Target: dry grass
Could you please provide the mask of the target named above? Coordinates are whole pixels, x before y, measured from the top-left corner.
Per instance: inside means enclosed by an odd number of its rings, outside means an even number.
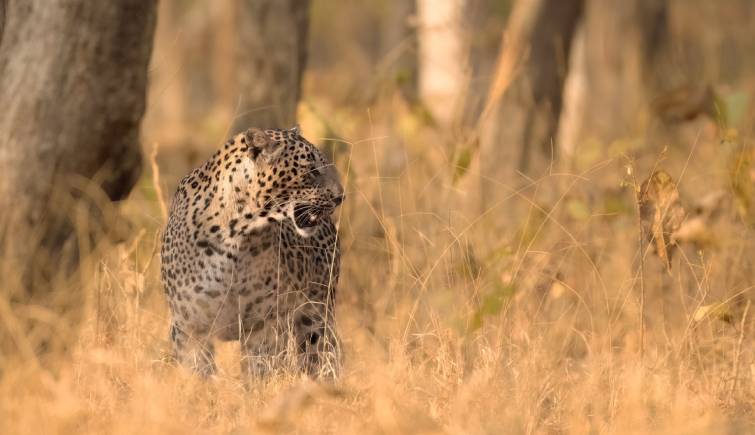
[[[319,385],[287,371],[265,380],[241,380],[238,349],[231,342],[218,347],[220,375],[207,382],[168,363],[168,314],[159,280],[156,244],[165,212],[157,198],[171,192],[182,175],[225,139],[229,109],[204,114],[203,120],[171,119],[182,100],[172,81],[180,68],[166,55],[174,46],[164,40],[153,64],[154,81],[143,143],[161,143],[158,158],[122,208],[133,229],[127,242],[110,246],[84,262],[85,317],[73,355],[50,372],[34,364],[0,366],[0,434],[31,433],[472,433],[660,433],[755,433],[755,236],[755,159],[753,126],[725,132],[706,119],[676,127],[661,141],[651,124],[637,136],[608,143],[579,143],[573,157],[534,179],[522,176],[500,185],[494,201],[480,205],[478,170],[473,155],[459,171],[456,144],[392,92],[381,88],[368,108],[340,101],[370,71],[361,49],[338,27],[327,41],[344,40],[340,61],[320,77],[308,72],[300,118],[305,136],[335,152],[337,165],[346,177],[347,199],[340,216],[340,235],[344,252],[337,307],[338,329],[343,340],[344,372],[334,385]],[[683,205],[697,225],[674,255],[670,274],[640,235],[635,188],[656,168],[663,168],[677,180]],[[715,192],[723,192],[712,206],[696,205]],[[359,26],[350,16],[335,21],[342,26]],[[0,320],[13,319],[0,299]],[[667,152],[651,144],[670,142]],[[180,41],[178,29],[167,36]]]
[[[334,122],[347,115],[345,138],[366,130],[371,136],[342,145],[338,164],[347,177],[348,201],[342,213],[340,228],[345,252],[338,307],[339,328],[345,344],[344,377],[335,385],[319,385],[288,372],[246,384],[239,376],[237,348],[230,343],[220,347],[220,375],[206,382],[167,363],[167,311],[161,292],[154,244],[162,215],[149,175],[123,207],[137,229],[129,242],[111,247],[93,268],[87,315],[72,361],[55,375],[34,367],[7,367],[0,388],[0,424],[3,433],[454,433],[747,433],[755,421],[753,316],[748,306],[753,294],[753,233],[742,221],[734,193],[729,192],[708,226],[715,242],[699,248],[684,245],[669,274],[650,250],[640,251],[633,193],[627,183],[625,155],[638,156],[631,166],[639,175],[657,165],[658,156],[642,148],[603,147],[590,162],[575,163],[579,173],[553,173],[535,181],[515,180],[501,188],[500,200],[481,213],[476,208],[474,170],[456,185],[441,134],[417,120],[397,102],[363,114],[332,112]],[[717,186],[727,188],[727,159],[715,159],[718,144],[715,135],[667,152],[661,164],[680,179],[679,188],[688,203]],[[303,130],[316,138],[321,126],[305,111]],[[644,262],[645,316],[640,317],[640,266]],[[726,301],[725,307],[701,313],[700,308]],[[182,169],[162,176],[174,183]]]

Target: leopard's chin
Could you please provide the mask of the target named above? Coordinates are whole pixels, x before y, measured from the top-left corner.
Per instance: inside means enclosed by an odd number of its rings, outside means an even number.
[[[300,228],[294,225],[295,230],[296,232],[300,237],[307,238],[311,237],[316,231],[318,227],[317,226],[306,228]]]

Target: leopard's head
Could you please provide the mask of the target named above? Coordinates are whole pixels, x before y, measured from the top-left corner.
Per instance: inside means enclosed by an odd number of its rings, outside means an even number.
[[[340,205],[344,199],[344,192],[337,169],[316,147],[301,135],[298,126],[288,130],[269,129],[265,130],[254,128],[247,130],[244,134],[247,150],[254,162],[255,180],[252,184],[254,200],[263,215],[270,219],[281,220],[290,219],[299,234],[306,237],[314,233],[315,228]]]

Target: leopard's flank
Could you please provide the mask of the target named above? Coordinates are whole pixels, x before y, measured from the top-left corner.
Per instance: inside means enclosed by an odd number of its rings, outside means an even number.
[[[336,169],[315,146],[301,136],[298,127],[287,130],[253,128],[232,138],[206,162],[181,180],[172,203],[161,249],[161,274],[171,313],[170,339],[175,357],[179,362],[207,376],[215,371],[213,340],[239,340],[242,352],[242,367],[252,376],[263,375],[282,360],[293,361],[302,370],[314,376],[334,376],[338,371],[339,355],[334,319],[335,288],[338,281],[340,257],[336,227],[331,216],[345,197]]]

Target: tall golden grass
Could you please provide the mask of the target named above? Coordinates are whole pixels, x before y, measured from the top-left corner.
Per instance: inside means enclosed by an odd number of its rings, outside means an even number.
[[[126,240],[83,252],[80,273],[86,300],[72,355],[60,358],[54,370],[33,362],[21,365],[3,357],[0,372],[0,433],[141,433],[513,433],[568,434],[601,433],[723,434],[755,432],[755,236],[755,159],[753,126],[743,122],[736,131],[705,118],[670,128],[664,152],[644,140],[660,130],[649,121],[640,134],[607,143],[588,141],[578,144],[571,160],[554,163],[548,173],[514,178],[498,185],[496,197],[481,204],[477,156],[471,156],[460,171],[455,141],[393,92],[382,89],[367,108],[316,91],[324,83],[338,82],[340,76],[308,74],[300,115],[304,135],[330,151],[346,181],[347,201],[338,213],[343,259],[336,310],[344,357],[343,377],[333,384],[319,384],[285,369],[266,379],[242,379],[237,344],[227,342],[218,348],[219,375],[206,381],[170,363],[167,335],[168,315],[159,278],[158,236],[165,219],[165,203],[181,177],[227,138],[232,116],[227,108],[206,112],[201,124],[170,118],[171,103],[165,94],[178,67],[161,62],[159,51],[144,138],[153,163],[121,210],[131,229]],[[673,175],[693,229],[673,257],[670,272],[642,238],[637,206],[638,186],[657,167]],[[42,315],[58,332],[69,326],[62,318]],[[0,315],[7,323],[15,318],[0,299]],[[81,217],[78,230],[85,235],[90,225]],[[52,296],[67,299],[63,284]],[[743,118],[753,119],[752,103]],[[12,276],[12,269],[3,265],[3,275]],[[16,331],[23,349],[24,332]]]
[[[477,213],[474,164],[468,176],[457,183],[442,133],[424,124],[399,102],[391,101],[362,114],[330,108],[331,122],[342,126],[343,142],[336,161],[346,178],[348,200],[339,215],[344,256],[337,311],[345,358],[342,380],[322,386],[290,371],[247,382],[240,377],[238,348],[231,342],[220,347],[220,375],[206,382],[168,361],[167,312],[158,276],[157,235],[164,219],[152,176],[147,175],[123,207],[133,230],[128,242],[112,245],[90,263],[86,315],[73,356],[54,374],[34,365],[5,367],[0,389],[0,425],[3,433],[265,433],[748,433],[755,422],[753,314],[748,306],[753,294],[753,236],[731,181],[730,154],[723,153],[716,129],[701,130],[695,141],[669,150],[663,157],[631,142],[585,150],[575,170],[501,185],[498,201]],[[659,163],[677,178],[686,207],[693,213],[695,200],[716,189],[726,192],[705,225],[710,237],[696,245],[684,244],[669,273],[647,246],[640,250],[633,187],[626,165],[640,178]],[[303,132],[322,144],[324,127],[310,111],[302,110]],[[169,192],[185,168],[161,175]],[[165,147],[159,151],[163,162],[184,150]],[[641,310],[641,287],[645,291],[644,314]]]

